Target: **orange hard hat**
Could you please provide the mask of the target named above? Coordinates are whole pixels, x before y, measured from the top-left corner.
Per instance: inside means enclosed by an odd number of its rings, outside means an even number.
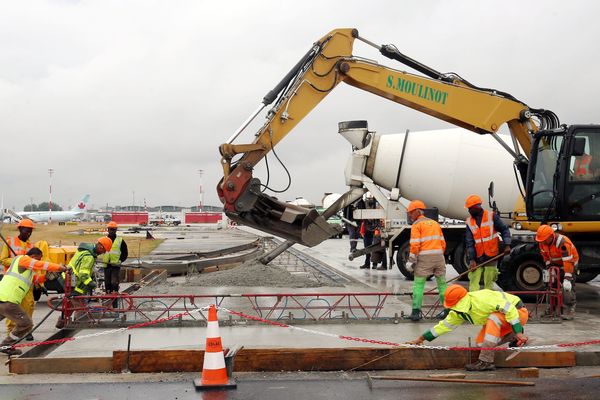
[[[101,244],[102,244],[107,253],[112,247],[112,241],[109,237],[105,236],[100,238],[96,241]]]
[[[25,218],[25,219],[20,220],[17,226],[18,228],[23,227],[29,228],[33,229],[34,227],[33,221],[30,219]]]
[[[118,228],[118,224],[116,222],[112,221],[111,221],[107,224],[107,228]]]
[[[480,196],[474,194],[468,196],[465,201],[465,208],[470,208],[478,204],[482,204],[483,202]]]
[[[467,290],[462,286],[454,284],[447,287],[444,293],[444,308],[450,308],[454,306],[463,298],[467,295]]]
[[[542,242],[546,240],[550,237],[554,235],[554,231],[553,228],[548,225],[541,225],[538,229],[536,233],[535,240],[538,242]]]
[[[412,200],[407,209],[408,212],[415,211],[413,210],[420,209],[426,209],[426,206],[423,201],[419,200]]]

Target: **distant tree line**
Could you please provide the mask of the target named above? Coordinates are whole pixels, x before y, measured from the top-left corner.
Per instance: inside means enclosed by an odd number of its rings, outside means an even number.
[[[24,211],[26,212],[45,211],[49,211],[49,203],[47,202],[43,202],[36,205],[37,204],[29,204],[24,207]],[[59,205],[53,202],[52,203],[52,211],[63,211],[63,208]]]

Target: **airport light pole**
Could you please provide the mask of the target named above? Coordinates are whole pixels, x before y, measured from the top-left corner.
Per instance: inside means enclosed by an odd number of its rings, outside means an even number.
[[[49,214],[48,223],[51,224],[52,222],[52,176],[54,172],[55,171],[51,168],[48,169],[49,177],[49,205],[48,203]]]
[[[199,212],[202,212],[203,201],[203,197],[202,178],[204,170],[200,169],[198,171],[200,177],[199,192],[200,197],[199,208]]]

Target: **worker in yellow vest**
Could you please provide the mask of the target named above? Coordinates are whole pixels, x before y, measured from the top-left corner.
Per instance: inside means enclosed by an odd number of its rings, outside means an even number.
[[[0,351],[10,355],[16,355],[21,354],[21,350],[9,347],[14,343],[29,332],[33,325],[32,320],[20,304],[25,296],[33,285],[34,271],[39,270],[55,272],[63,272],[67,269],[65,266],[48,262],[40,261],[42,257],[42,252],[39,248],[33,247],[28,251],[26,255],[19,255],[14,257],[11,264],[0,283],[0,321],[5,318],[13,321],[16,325],[14,330],[9,333],[0,345]]]
[[[127,245],[123,238],[117,236],[118,226],[116,222],[112,221],[108,223],[107,228],[108,232],[107,237],[112,240],[112,248],[104,254],[102,266],[104,267],[104,282],[106,294],[115,293],[119,293],[120,273],[120,266],[128,257],[128,250]],[[113,302],[113,307],[118,307],[117,300],[116,298]]]
[[[524,335],[524,325],[528,322],[529,314],[523,303],[517,296],[502,292],[487,289],[469,292],[461,286],[455,284],[447,287],[444,297],[444,307],[450,311],[445,319],[426,331],[422,335],[408,343],[420,346],[425,340],[432,341],[436,338],[452,331],[465,322],[482,327],[477,337],[476,342],[478,347],[488,348],[495,347],[508,342],[511,347],[519,347],[527,343],[528,337]],[[495,369],[494,360],[495,350],[481,350],[478,361],[464,366],[469,371],[487,371]]]
[[[72,270],[74,281],[72,288],[72,297],[71,301],[76,310],[73,318],[78,319],[81,315],[85,314],[86,301],[82,299],[78,299],[79,296],[88,296],[92,294],[97,285],[94,279],[93,269],[97,257],[107,252],[112,246],[112,242],[110,238],[106,237],[100,237],[95,244],[89,243],[80,243],[77,250],[68,265]],[[56,324],[56,328],[63,329],[65,322],[64,317],[62,314]],[[62,279],[66,281],[67,277],[64,273]]]
[[[34,245],[29,241],[35,227],[34,223],[29,219],[22,219],[18,224],[19,235],[6,238],[10,248],[4,245],[0,256],[5,271],[9,268],[14,258],[14,254],[19,255],[25,255]],[[45,280],[45,271],[36,271],[33,278],[33,284],[23,299],[21,306],[26,311],[30,318],[32,318],[35,306],[35,301],[33,291],[34,286],[41,286]],[[48,261],[47,243],[39,241],[35,245],[46,255],[41,259]],[[15,324],[9,319],[6,319],[7,335],[15,328]],[[34,339],[32,335],[28,334],[26,340],[33,341]],[[45,244],[46,251],[40,247]]]

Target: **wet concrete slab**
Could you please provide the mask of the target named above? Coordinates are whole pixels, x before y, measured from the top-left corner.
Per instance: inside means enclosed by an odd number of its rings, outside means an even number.
[[[62,383],[55,383],[20,385],[2,385],[2,397],[18,400],[37,398],[43,398],[49,400],[71,398],[94,399],[144,399],[153,398],[182,400],[189,399],[218,400],[257,399],[341,399],[345,400],[364,399],[396,399],[401,398],[435,400],[439,399],[496,400],[525,398],[530,399],[596,399],[600,384],[600,380],[593,378],[569,378],[567,373],[560,377],[536,379],[535,386],[522,387],[501,385],[394,381],[375,382],[371,388],[367,384],[366,373],[330,373],[310,374],[296,373],[276,374],[249,375],[237,374],[237,390],[196,392],[192,384],[193,374],[179,376],[175,381],[165,376],[164,381],[156,381]],[[476,379],[499,379],[495,376],[483,375],[475,375]],[[428,376],[424,370],[418,376]]]

